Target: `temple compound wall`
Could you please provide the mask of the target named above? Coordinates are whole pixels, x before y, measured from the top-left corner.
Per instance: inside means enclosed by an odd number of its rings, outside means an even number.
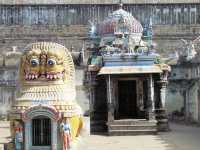
[[[101,22],[108,14],[117,8],[117,1],[101,1],[97,0],[89,1],[59,1],[55,0],[47,1],[42,0],[38,1],[19,1],[12,0],[8,1],[1,1],[0,4],[0,43],[1,51],[7,51],[12,46],[24,47],[27,43],[44,40],[49,41],[54,41],[66,45],[69,49],[72,45],[76,50],[80,50],[84,46],[89,46],[85,42],[88,36],[88,28],[93,24]],[[182,0],[176,1],[170,1],[168,2],[164,0],[154,1],[150,1],[124,0],[124,9],[130,12],[141,22],[143,26],[151,19],[153,25],[154,39],[158,46],[160,51],[167,53],[177,49],[180,44],[179,38],[183,38],[192,39],[198,35],[200,31],[200,6],[199,1],[186,1]]]
[[[199,80],[200,76],[200,70],[199,63],[195,63],[193,62],[191,63],[187,63],[176,65],[172,65],[172,69],[171,76],[169,80],[169,85],[167,90],[166,105],[168,113],[169,114],[171,119],[176,121],[180,121],[193,122],[200,123],[200,84]]]

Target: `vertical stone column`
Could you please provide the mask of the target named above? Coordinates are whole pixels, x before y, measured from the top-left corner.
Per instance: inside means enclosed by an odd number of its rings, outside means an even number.
[[[161,131],[169,131],[168,117],[167,117],[165,105],[166,101],[165,103],[166,97],[166,91],[167,81],[165,80],[160,80],[162,81],[158,81],[160,88],[160,104],[158,109],[156,109],[156,116],[157,116],[156,118],[158,122],[158,130]]]
[[[107,98],[108,112],[108,122],[112,122],[114,119],[114,107],[112,97],[112,91],[113,93],[112,88],[113,82],[109,74],[106,81],[107,85]]]
[[[95,83],[96,85],[95,81],[94,72],[89,72],[89,94],[90,92],[89,99],[89,105],[90,115],[89,113],[90,117],[90,132],[95,132],[96,130],[96,126],[94,124],[95,120],[96,122],[95,115],[95,108],[94,104],[95,100]]]
[[[148,79],[148,100],[147,105],[148,109],[147,107],[148,110],[147,115],[147,119],[151,120],[154,119],[155,119],[155,115],[154,112],[155,108],[154,97],[154,82],[152,76],[152,74],[151,74]]]
[[[57,137],[58,139],[57,134],[57,130],[58,132],[57,126],[57,122],[53,120],[52,121],[52,129],[51,130],[52,134],[51,138],[52,144],[52,150],[57,150]]]
[[[92,73],[91,71],[89,76],[90,86],[90,90],[89,88],[90,92],[89,91],[90,95],[90,99],[89,97],[90,102],[89,103],[89,107],[91,112],[94,111],[94,107],[95,93],[95,83],[94,78]]]
[[[164,82],[161,82],[161,86],[160,84],[161,88],[160,89],[160,93],[161,107],[163,109],[165,109],[166,99],[166,84],[168,83]]]
[[[26,122],[25,123],[25,150],[30,150],[32,140],[31,139],[31,121],[30,120]]]

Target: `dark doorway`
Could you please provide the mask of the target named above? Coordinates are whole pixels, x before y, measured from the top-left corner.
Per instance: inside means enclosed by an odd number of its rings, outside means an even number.
[[[137,96],[136,85],[136,81],[134,80],[128,80],[124,81],[119,81],[118,84],[118,100],[119,104],[118,115],[119,118],[117,119],[137,118]]]
[[[51,120],[48,118],[43,117],[39,117],[32,120],[32,145],[35,146],[50,146],[51,144]]]

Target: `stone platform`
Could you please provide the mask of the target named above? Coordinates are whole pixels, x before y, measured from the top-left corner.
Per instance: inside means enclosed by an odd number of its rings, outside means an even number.
[[[108,134],[111,135],[120,135],[118,136],[125,135],[152,135],[157,134],[157,121],[153,120],[139,119],[123,119],[119,120],[115,120],[112,122],[108,123]]]

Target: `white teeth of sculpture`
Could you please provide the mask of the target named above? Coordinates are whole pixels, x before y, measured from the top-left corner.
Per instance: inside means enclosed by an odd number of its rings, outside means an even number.
[[[48,80],[50,77],[48,73],[47,76]]]
[[[57,73],[57,77],[59,80],[60,77],[60,73]]]
[[[56,73],[54,76],[53,74],[55,80],[57,77]]]
[[[28,79],[29,75],[28,77],[28,74],[26,74],[25,79]]]
[[[36,76],[32,75],[32,79],[36,78],[34,77]]]
[[[32,77],[32,75],[29,75],[29,79],[33,78]]]
[[[50,79],[52,80],[53,79],[53,75],[50,75]]]

